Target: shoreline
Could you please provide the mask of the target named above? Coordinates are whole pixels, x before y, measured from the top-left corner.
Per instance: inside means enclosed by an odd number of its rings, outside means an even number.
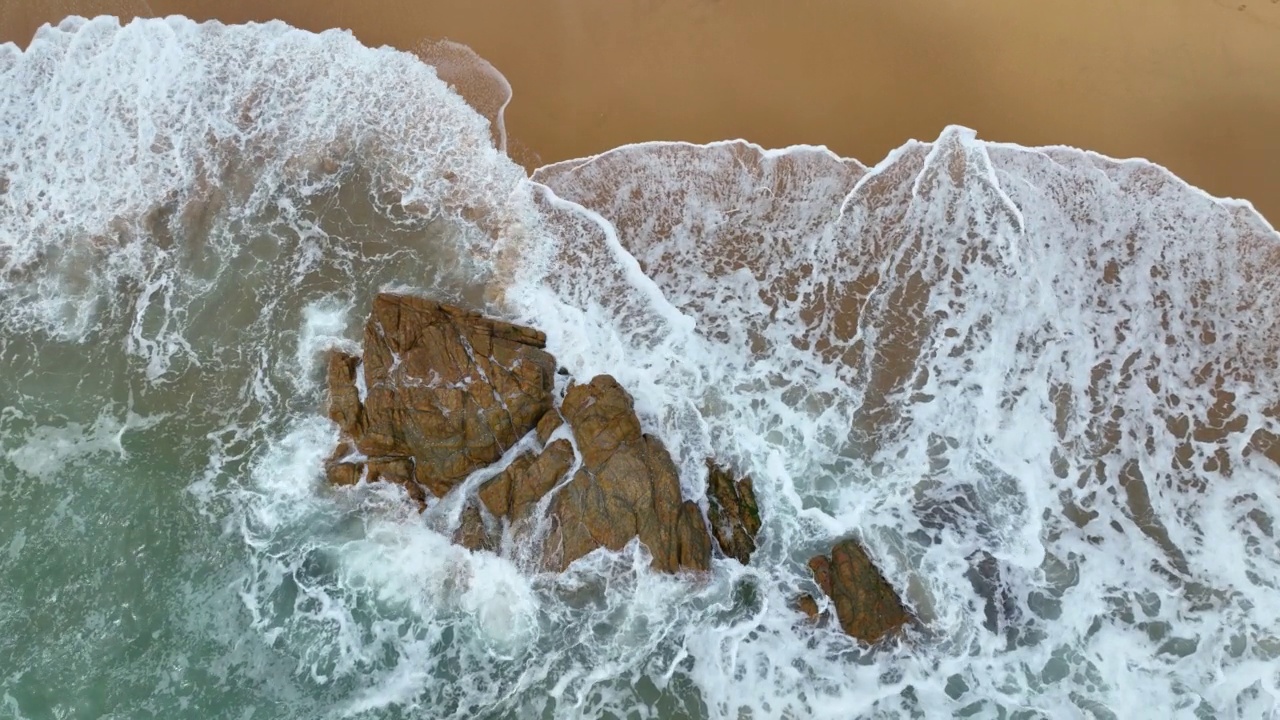
[[[11,0],[0,12],[0,41],[27,42],[38,25],[70,14],[181,15],[234,23],[277,18],[304,29],[348,28],[364,43],[416,51],[424,41],[443,38],[466,44],[504,74],[515,92],[505,118],[514,156],[528,167],[596,154],[621,145],[652,140],[680,140],[698,143],[739,138],[770,148],[809,143],[872,164],[909,139],[930,140],[951,123],[973,127],[984,140],[1029,146],[1068,145],[1118,158],[1147,158],[1215,196],[1250,200],[1272,223],[1280,214],[1280,142],[1274,131],[1280,112],[1280,5],[1138,0],[1030,6],[1011,0],[993,0],[976,9],[914,0],[893,5],[825,0],[790,6],[761,0],[659,4],[628,0],[602,5],[579,0],[371,1],[354,8],[334,2],[213,0],[65,0],[51,3]]]

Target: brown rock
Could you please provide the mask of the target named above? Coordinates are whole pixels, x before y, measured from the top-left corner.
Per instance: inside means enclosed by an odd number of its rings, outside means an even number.
[[[676,530],[676,541],[678,552],[677,563],[680,568],[705,571],[710,569],[710,561],[712,552],[711,541],[701,510],[697,504],[691,500],[685,500],[680,506],[680,515]]]
[[[710,567],[710,542],[701,513],[694,504],[683,502],[676,468],[661,441],[643,434],[629,394],[611,376],[601,375],[586,384],[569,388],[560,411],[572,429],[584,465],[551,501],[550,514],[557,523],[547,545],[548,564],[558,570],[599,547],[618,551],[635,536],[647,546],[657,570],[672,572],[683,569],[700,570]]]
[[[390,482],[405,485],[413,483],[414,477],[413,461],[409,458],[392,456],[394,457],[370,458],[366,463],[369,482]]]
[[[387,482],[402,485],[406,490],[408,494],[418,505],[420,510],[426,507],[426,493],[423,487],[416,481],[412,457],[391,457],[370,458],[365,465],[368,471],[367,482]]]
[[[527,471],[527,466],[532,465],[534,457],[528,453],[515,459],[507,469],[498,474],[481,486],[477,494],[478,499],[491,514],[500,517],[505,516],[509,513],[511,488],[514,477]]]
[[[819,616],[819,609],[816,600],[810,595],[806,594],[796,599],[796,607],[812,620],[817,620]]]
[[[546,413],[538,423],[536,430],[536,434],[538,439],[541,444],[545,445],[554,431],[560,427],[564,421],[559,412],[553,409],[552,411]]]
[[[481,510],[478,505],[473,502],[468,502],[462,512],[459,526],[454,533],[452,540],[455,544],[462,546],[474,551],[479,550],[496,551],[500,544],[500,538],[497,532],[491,532],[486,523]]]
[[[550,444],[539,454],[528,453],[516,458],[507,468],[483,485],[477,495],[492,515],[518,521],[527,517],[542,497],[553,488],[572,466],[575,457],[571,443],[562,439]]]
[[[361,406],[356,385],[356,375],[361,358],[339,352],[332,352],[329,357],[327,376],[329,392],[328,415],[341,429],[345,435],[350,436],[358,432]]]
[[[830,557],[820,555],[811,558],[808,564],[816,582],[821,590],[830,598],[833,593],[830,568]]]
[[[756,547],[755,538],[761,526],[759,511],[755,498],[751,479],[747,477],[735,482],[732,475],[708,459],[708,516],[713,534],[721,550],[726,556],[735,558],[743,564],[747,564]]]
[[[334,454],[337,459],[331,459],[326,466],[326,475],[329,482],[335,485],[355,485],[363,477],[369,482],[384,482],[402,485],[421,510],[426,508],[426,491],[414,480],[412,458],[396,457],[371,458],[364,462],[343,460],[340,456],[346,456],[341,445],[339,451]]]
[[[364,333],[363,371],[368,394],[361,404],[355,382],[360,360],[337,352],[331,357],[328,372],[330,394],[329,413],[364,455],[399,464],[385,467],[381,477],[407,485],[412,495],[419,484],[441,497],[470,473],[493,462],[532,429],[552,406],[551,392],[556,368],[554,358],[543,350],[546,337],[534,330],[491,320],[465,310],[416,297],[379,294]]]
[[[332,484],[342,486],[354,485],[358,483],[363,471],[363,464],[357,463],[349,463],[338,462],[330,463],[326,468],[327,479]]]
[[[523,455],[482,486],[464,509],[454,541],[471,548],[495,548],[494,518],[524,521],[576,463],[574,444],[581,455],[581,468],[549,502],[552,530],[545,544],[544,564],[559,569],[599,547],[618,550],[636,537],[647,546],[658,571],[709,569],[712,541],[699,506],[683,499],[676,467],[660,440],[643,434],[630,396],[608,375],[569,389],[558,413],[552,406],[556,360],[544,350],[545,337],[537,331],[494,321],[464,310],[419,298],[379,294],[365,329],[363,359],[336,352],[328,359],[329,417],[340,426],[344,438],[325,467],[331,483],[352,485],[362,479],[401,484],[422,509],[430,494],[445,496],[472,472],[496,461],[527,433],[535,430],[544,450]],[[760,525],[749,483],[732,484],[718,508],[729,529],[721,542],[737,556],[750,557],[741,535],[753,535]],[[575,439],[548,442],[560,425],[568,423]]]
[[[830,557],[816,556],[808,562],[817,583],[833,602],[840,625],[846,633],[872,645],[899,630],[912,619],[893,590],[856,540],[849,539],[836,544]],[[808,596],[799,600],[801,609],[813,616],[817,616],[817,604]]]

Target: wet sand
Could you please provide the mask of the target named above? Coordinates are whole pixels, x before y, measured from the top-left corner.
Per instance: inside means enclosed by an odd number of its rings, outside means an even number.
[[[174,14],[236,22],[277,18],[307,29],[350,28],[364,43],[414,49],[425,40],[444,37],[469,45],[506,75],[515,91],[506,122],[516,158],[531,164],[587,155],[629,142],[658,139],[702,141],[741,137],[769,147],[810,142],[873,163],[908,138],[932,139],[948,123],[968,124],[988,140],[1081,146],[1115,156],[1148,156],[1215,194],[1249,198],[1273,221],[1280,215],[1280,0],[1078,0],[1068,3],[1029,3],[1024,0],[898,0],[892,4],[875,0],[388,0],[152,0],[0,0],[0,39],[27,40],[37,25],[69,13]]]

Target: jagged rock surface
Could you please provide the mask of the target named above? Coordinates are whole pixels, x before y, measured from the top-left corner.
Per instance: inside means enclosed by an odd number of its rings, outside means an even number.
[[[835,544],[829,557],[820,555],[810,559],[809,565],[819,586],[833,603],[840,626],[847,634],[872,645],[894,634],[911,621],[911,617],[895,592],[857,541],[850,539]],[[813,617],[818,616],[818,604],[812,597],[804,596],[797,601],[800,609]]]
[[[417,297],[383,294],[375,299],[372,314],[364,331],[364,358],[335,353],[330,360],[328,375],[330,394],[329,415],[340,427],[350,447],[345,454],[341,447],[329,464],[329,475],[335,482],[351,478],[353,464],[357,478],[368,466],[370,482],[374,463],[394,464],[394,472],[384,473],[382,479],[404,484],[413,495],[415,484],[441,497],[469,474],[498,460],[503,453],[534,428],[552,406],[555,359],[543,349],[546,337],[534,330],[492,320],[472,312]],[[362,370],[366,391],[362,399],[358,382]]]
[[[736,481],[728,471],[708,459],[708,516],[712,532],[722,552],[728,557],[733,557],[746,566],[756,547],[755,539],[761,527],[760,515],[754,492],[751,478],[746,477]]]
[[[762,523],[750,478],[735,479],[729,472],[708,460],[708,525],[697,503],[683,499],[676,465],[659,439],[643,433],[631,396],[608,374],[570,387],[557,410],[553,400],[556,360],[544,350],[545,337],[537,331],[484,318],[475,313],[420,298],[379,294],[365,329],[363,358],[334,352],[328,365],[329,417],[342,428],[342,440],[325,467],[331,483],[342,485],[380,481],[401,484],[421,510],[430,496],[444,497],[474,471],[492,464],[526,435],[535,434],[541,450],[523,454],[465,498],[453,541],[471,549],[499,551],[505,522],[526,529],[537,522],[539,506],[545,508],[548,531],[540,548],[543,568],[559,571],[598,548],[618,550],[637,537],[648,549],[655,569],[667,572],[709,569],[713,539],[725,555],[748,563]],[[816,581],[833,603],[836,617],[845,632],[871,644],[897,633],[912,617],[857,541],[846,540],[810,562]],[[806,595],[798,603],[809,615],[818,616],[818,601]]]
[[[551,529],[543,546],[545,567],[559,571],[596,548],[620,549],[637,536],[649,549],[656,569],[668,572],[709,569],[712,541],[699,506],[682,498],[676,466],[659,439],[643,434],[630,395],[609,375],[570,388],[558,411],[553,402],[555,359],[544,350],[545,337],[537,331],[484,318],[478,314],[420,298],[379,294],[365,329],[363,358],[334,352],[328,365],[329,417],[342,429],[342,440],[327,464],[328,479],[335,484],[384,481],[402,484],[422,509],[430,495],[442,497],[453,491],[468,475],[499,460],[503,453],[532,431],[543,446],[541,451],[522,454],[465,500],[454,541],[469,548],[496,550],[500,546],[502,522],[524,524],[581,459],[579,470],[544,503]],[[574,439],[551,440],[566,423]]]
[[[571,428],[582,459],[582,467],[551,501],[550,513],[556,525],[548,539],[547,554],[549,566],[560,569],[597,548],[620,549],[636,536],[649,548],[655,569],[668,572],[680,570],[708,570],[710,563],[710,538],[700,510],[694,502],[682,499],[677,469],[660,440],[643,433],[629,394],[611,376],[603,375],[569,389],[559,410]]]
[[[539,454],[527,453],[518,457],[505,469],[485,484],[479,491],[479,497],[489,512],[498,517],[505,517],[514,522],[519,522],[529,517],[537,504],[571,468],[575,458],[571,442],[561,439],[550,444]]]
[[[463,508],[460,519],[459,526],[455,531],[452,538],[452,542],[472,550],[487,550],[495,553],[499,546],[501,539],[500,531],[496,528],[490,527],[481,510],[475,502],[468,502]]]

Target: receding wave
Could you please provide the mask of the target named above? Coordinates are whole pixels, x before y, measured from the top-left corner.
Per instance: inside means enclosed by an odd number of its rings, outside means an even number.
[[[500,151],[509,86],[487,75],[488,121],[416,56],[285,26],[97,19],[42,29],[27,51],[0,45],[0,496],[0,568],[1,706],[20,717],[79,714],[293,717],[1148,717],[1262,718],[1280,709],[1280,538],[1280,373],[1277,368],[1280,237],[1247,203],[1212,198],[1148,161],[983,142],[964,127],[902,146],[873,167],[814,146],[766,150],[745,142],[637,144],[525,173]],[[685,495],[705,503],[705,457],[722,456],[752,475],[764,516],[752,562],[718,561],[702,584],[650,572],[641,549],[589,555],[561,575],[527,575],[506,559],[453,546],[440,517],[418,514],[396,487],[327,488],[321,469],[338,431],[322,414],[321,353],[353,345],[374,293],[390,288],[447,298],[536,326],[572,377],[614,374],[680,466]],[[925,628],[910,642],[870,652],[834,629],[807,624],[791,601],[813,585],[803,561],[848,535],[858,535]],[[989,559],[988,585],[973,581],[977,554]],[[459,47],[441,56],[493,70]]]

